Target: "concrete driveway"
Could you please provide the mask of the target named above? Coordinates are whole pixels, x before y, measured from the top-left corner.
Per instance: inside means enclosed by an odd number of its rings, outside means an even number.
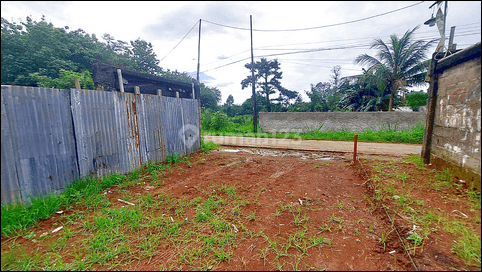
[[[211,141],[218,144],[226,146],[258,147],[301,150],[318,151],[343,152],[353,152],[354,148],[354,142],[342,141],[309,140],[293,139],[260,138],[248,137],[216,136],[204,135],[205,141]],[[392,155],[401,156],[399,155],[421,154],[422,146],[421,144],[406,144],[384,143],[362,142],[357,142],[357,154],[367,154],[375,155],[379,154],[386,155]]]

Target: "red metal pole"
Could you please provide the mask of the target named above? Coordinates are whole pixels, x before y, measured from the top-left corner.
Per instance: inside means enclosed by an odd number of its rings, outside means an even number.
[[[353,160],[354,164],[356,162],[357,146],[357,144],[358,134],[355,134],[354,137],[354,147]]]

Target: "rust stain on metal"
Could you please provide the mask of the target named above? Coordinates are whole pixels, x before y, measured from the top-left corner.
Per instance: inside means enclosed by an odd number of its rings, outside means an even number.
[[[128,101],[127,100],[125,101],[126,105],[127,121],[128,128],[129,134],[129,139],[131,134],[129,130],[131,126],[130,116],[129,109]],[[132,156],[134,155],[132,154],[131,154],[130,150],[129,146],[130,148],[130,142],[128,145],[127,152],[129,153],[131,161],[134,161]]]
[[[137,121],[137,117],[136,102],[134,101],[132,101],[133,116],[134,122],[134,135],[136,143],[136,146],[139,153],[139,164],[141,165],[142,163],[140,146],[139,133],[138,125]]]

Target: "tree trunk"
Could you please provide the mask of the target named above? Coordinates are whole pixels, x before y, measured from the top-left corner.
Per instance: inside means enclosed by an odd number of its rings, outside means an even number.
[[[390,94],[389,106],[388,111],[392,111],[393,99],[393,93]]]
[[[394,96],[394,91],[392,90],[390,90],[390,95],[389,106],[388,111],[392,111],[393,102]]]

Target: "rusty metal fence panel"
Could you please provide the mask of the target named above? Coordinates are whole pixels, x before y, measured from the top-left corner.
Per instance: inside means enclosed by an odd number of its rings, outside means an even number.
[[[111,92],[103,92],[88,90],[78,90],[72,89],[71,94],[72,114],[75,131],[75,137],[77,144],[77,151],[79,159],[79,171],[81,177],[89,174],[100,175],[105,175],[114,172],[124,172],[129,168],[123,168],[123,163],[120,163],[122,153],[116,141],[122,141],[122,132],[119,136],[115,117],[117,113],[114,101],[115,93]]]
[[[31,196],[35,197],[60,192],[79,174],[73,134],[73,128],[70,107],[70,91],[66,90],[12,86],[1,86],[1,121],[2,125],[1,140],[1,156],[2,160],[1,167],[1,202],[19,201],[29,204]]]
[[[80,176],[91,175],[95,176],[106,175],[116,172],[125,174],[149,161],[159,162],[164,160],[169,153],[186,154],[194,152],[200,147],[198,100],[150,95],[75,89],[65,90],[10,86],[2,86],[2,136],[2,169],[1,183],[2,189],[1,202],[21,201],[28,204],[28,196],[41,196],[62,191],[69,181]]]

